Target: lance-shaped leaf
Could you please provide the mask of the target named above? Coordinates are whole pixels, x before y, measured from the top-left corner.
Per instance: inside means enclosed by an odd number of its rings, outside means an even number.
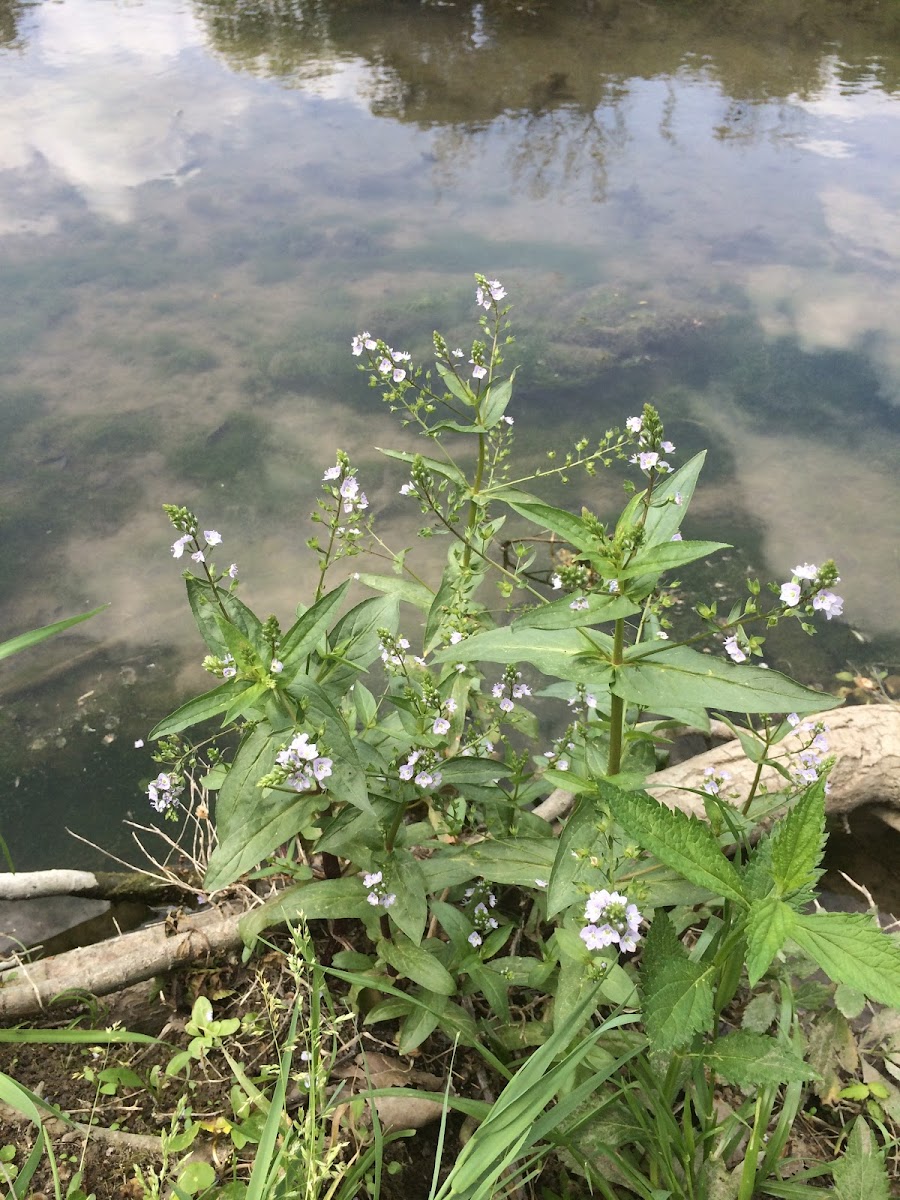
[[[579,628],[627,617],[640,611],[640,607],[626,597],[606,594],[591,594],[583,598],[586,607],[573,608],[573,597],[569,596],[538,607],[524,614],[513,623],[513,629],[544,629],[549,630]]]
[[[359,675],[380,653],[380,638],[377,630],[384,628],[395,634],[399,623],[399,600],[394,596],[379,596],[362,601],[341,618],[328,637],[329,653],[317,671],[317,681],[327,687],[330,695],[339,695],[346,691]]]
[[[786,898],[813,884],[819,876],[818,868],[825,846],[825,799],[824,782],[818,782],[807,789],[784,819],[778,822],[771,840],[773,876],[780,895]]]
[[[634,648],[623,666],[617,669],[612,688],[614,694],[654,711],[667,713],[672,705],[682,708],[693,706],[712,707],[747,713],[797,712],[809,713],[827,710],[842,703],[837,697],[806,688],[773,670],[764,670],[754,666],[728,663],[681,645],[647,652],[642,645]]]
[[[701,451],[677,471],[666,475],[657,482],[650,510],[644,525],[644,544],[648,546],[669,543],[681,525],[692,498],[699,475],[706,457],[706,451]],[[680,497],[680,504],[674,502],[676,497]]]
[[[542,529],[555,533],[577,549],[593,549],[597,547],[597,536],[589,531],[583,519],[567,511],[536,500],[532,501],[513,500],[501,492],[500,497],[515,511]]]
[[[900,1008],[900,946],[894,938],[880,930],[868,914],[827,913],[795,914],[791,936],[794,942],[820,966],[832,980],[860,989],[871,999],[894,1008]]]
[[[349,584],[348,580],[321,598],[299,617],[295,623],[283,636],[279,645],[279,657],[283,664],[282,679],[286,681],[305,665],[305,661],[316,648],[345,597]]]
[[[593,630],[589,634],[574,630],[548,630],[505,627],[474,635],[435,653],[435,661],[508,663],[529,662],[544,674],[577,682],[597,679],[612,648],[612,638]]]
[[[364,770],[359,760],[352,737],[345,721],[324,690],[313,679],[304,676],[294,680],[288,690],[289,694],[302,702],[305,708],[305,724],[313,729],[322,728],[323,751],[332,759],[332,774],[327,781],[327,791],[337,801],[346,802],[363,811],[371,812]]]
[[[88,612],[64,619],[59,621],[14,637],[0,644],[0,660],[31,647],[88,619],[105,609],[108,605],[103,605]]]
[[[435,362],[436,370],[444,385],[451,394],[469,407],[474,407],[476,402],[474,393],[466,382],[458,378],[452,369],[443,363]]]
[[[345,878],[321,880],[288,888],[275,898],[252,910],[240,921],[239,927],[242,939],[251,948],[261,933],[267,928],[300,919],[321,919],[362,918],[369,908],[366,897],[367,893],[357,876]]]
[[[430,992],[445,996],[452,996],[456,990],[455,980],[434,955],[423,948],[415,945],[400,934],[395,940],[380,940],[377,947],[379,956],[400,974],[418,984]]]
[[[677,810],[670,809],[644,793],[621,791],[601,781],[600,790],[614,817],[628,835],[662,862],[676,870],[688,881],[706,889],[714,895],[746,904],[740,877],[735,867],[725,856],[710,829],[706,824]]]
[[[379,451],[388,457],[411,465],[416,459],[420,460],[426,469],[449,480],[464,490],[468,486],[465,477],[459,469],[451,465],[429,457],[413,453],[377,447]]]
[[[705,1050],[704,1059],[710,1068],[728,1082],[743,1088],[783,1085],[794,1082],[806,1082],[815,1074],[803,1059],[774,1038],[742,1030],[725,1035]]]
[[[367,573],[358,573],[355,577],[357,581],[382,593],[395,596],[400,600],[427,612],[434,600],[434,593],[424,585],[399,575],[379,575]]]
[[[641,978],[642,1012],[646,1031],[652,1050],[665,1053],[688,1044],[696,1033],[711,1030],[713,1022],[713,965],[691,961],[668,916],[663,910],[657,910],[644,943]]]
[[[491,429],[496,426],[502,417],[510,401],[516,373],[515,369],[509,379],[493,384],[482,399],[479,416],[480,422],[484,429]]]
[[[262,625],[256,615],[233,594],[220,589],[214,589],[207,581],[191,575],[185,582],[190,606],[200,633],[211,652],[222,657],[229,650],[222,631],[223,623],[229,623],[250,642],[258,647]]]
[[[286,802],[277,798],[269,804],[260,804],[261,790],[256,787],[257,781],[272,769],[280,742],[264,721],[243,739],[219,794],[216,806],[216,825],[218,844],[211,855],[203,886],[212,892],[235,881],[243,872],[252,868],[280,844],[279,840],[270,840],[281,830],[271,830],[273,823],[277,823]],[[288,838],[298,831],[295,827]]]
[[[226,711],[230,707],[234,700],[253,686],[250,680],[230,679],[208,692],[189,700],[157,724],[149,734],[149,739],[154,740],[174,734]]]
[[[586,894],[583,885],[597,876],[590,864],[589,858],[600,835],[597,826],[597,817],[595,801],[592,796],[581,796],[567,821],[558,841],[556,854],[547,890],[547,918],[551,919]]]
[[[730,548],[728,544],[711,541],[677,541],[642,547],[626,567],[620,568],[617,572],[617,578],[626,580],[645,575],[658,575],[668,570],[676,569],[702,558],[715,554],[718,550]]]
[[[782,948],[794,931],[795,911],[774,895],[751,903],[745,930],[747,941],[747,967],[750,985],[755,986],[766,972],[775,956]]]

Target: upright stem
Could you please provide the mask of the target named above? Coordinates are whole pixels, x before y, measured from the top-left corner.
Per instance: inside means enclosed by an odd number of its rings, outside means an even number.
[[[611,694],[609,744],[607,768],[607,776],[618,775],[621,765],[625,711],[625,702],[621,697]],[[611,663],[613,669],[621,665],[623,661],[625,623],[623,618],[618,618],[615,623]]]
[[[467,569],[470,565],[472,551],[471,542],[478,516],[478,507],[475,497],[480,491],[483,478],[485,462],[486,439],[484,434],[478,434],[478,454],[475,477],[473,484],[473,497],[470,501],[463,558],[463,567]]]

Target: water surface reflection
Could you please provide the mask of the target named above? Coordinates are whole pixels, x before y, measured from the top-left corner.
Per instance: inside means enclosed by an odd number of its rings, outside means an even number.
[[[843,626],[815,645],[774,647],[775,660],[824,680],[851,655],[895,661],[900,654],[900,595],[896,541],[900,278],[898,9],[872,3],[764,4],[470,3],[249,3],[165,0],[149,5],[67,0],[33,5],[0,3],[0,482],[3,633],[111,600],[109,613],[28,658],[2,665],[0,698],[5,825],[19,866],[60,860],[61,841],[43,836],[57,818],[106,834],[129,805],[141,810],[135,783],[150,767],[131,748],[177,691],[198,684],[200,650],[188,620],[160,504],[185,501],[225,534],[228,554],[240,562],[249,600],[284,617],[312,590],[303,548],[320,477],[338,444],[354,456],[389,542],[408,545],[417,522],[396,493],[402,479],[373,449],[398,437],[354,372],[348,337],[364,325],[425,356],[433,326],[470,337],[472,270],[501,275],[514,300],[521,373],[516,426],[525,458],[621,419],[649,396],[659,401],[681,453],[712,449],[696,530],[734,540],[742,549],[722,571],[781,574],[796,561],[834,554],[843,565],[847,614],[866,646]],[[570,500],[600,507],[615,497],[609,484],[576,485]]]

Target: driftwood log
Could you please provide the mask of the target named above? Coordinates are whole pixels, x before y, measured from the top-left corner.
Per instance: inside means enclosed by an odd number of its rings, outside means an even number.
[[[822,719],[828,730],[829,751],[837,760],[831,774],[827,808],[828,814],[844,814],[864,805],[872,805],[881,818],[896,828],[900,826],[900,708],[892,704],[849,707],[823,714]],[[648,792],[667,805],[693,815],[704,816],[703,800],[693,789],[702,790],[708,768],[719,776],[726,774],[731,777],[721,792],[747,796],[757,767],[744,756],[739,740],[732,739],[652,776],[646,786]],[[550,822],[559,819],[571,808],[572,795],[558,789],[533,811]],[[765,769],[760,784],[774,791],[784,786],[784,779],[772,769]],[[795,733],[778,746],[780,754],[803,743]],[[717,723],[716,734],[727,728]]]
[[[3,975],[0,990],[0,1021],[16,1020],[44,1009],[58,996],[71,991],[87,992],[97,996],[108,995],[129,985],[147,980],[195,960],[213,956],[241,945],[238,922],[245,908],[225,904],[217,908],[178,918],[176,929],[163,922],[122,935],[115,939],[30,963],[22,963]]]
[[[185,892],[175,883],[140,872],[93,872],[65,869],[56,869],[30,872],[0,873],[0,901],[18,901],[62,895],[109,900],[137,900],[151,905],[177,900]]]

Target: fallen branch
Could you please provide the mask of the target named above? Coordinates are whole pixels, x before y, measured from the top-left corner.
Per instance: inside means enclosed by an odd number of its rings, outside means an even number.
[[[0,900],[16,901],[62,895],[111,900],[138,900],[152,904],[175,900],[183,896],[184,890],[175,883],[153,877],[142,872],[93,872],[62,869],[0,874]]]
[[[108,995],[131,984],[142,982],[198,959],[207,958],[237,947],[242,943],[237,924],[245,908],[221,907],[180,918],[174,931],[164,921],[123,935],[114,940],[80,948],[32,963],[21,963],[4,975],[0,993],[0,1020],[13,1020],[44,1010],[56,997],[69,992],[85,992],[98,996]]]

